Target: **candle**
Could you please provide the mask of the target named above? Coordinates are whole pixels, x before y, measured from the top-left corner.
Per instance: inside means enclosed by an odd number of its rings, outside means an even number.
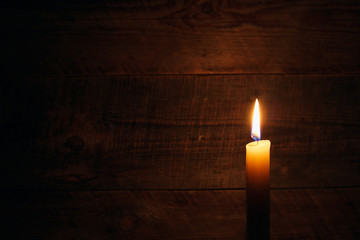
[[[270,140],[261,140],[260,127],[260,117],[258,100],[256,99],[255,103],[251,136],[255,141],[246,145],[246,181],[247,219],[247,233],[248,239],[269,239],[269,190],[270,168]]]

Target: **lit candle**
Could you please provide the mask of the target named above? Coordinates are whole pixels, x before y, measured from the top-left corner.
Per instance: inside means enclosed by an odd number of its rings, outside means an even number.
[[[261,140],[260,131],[260,123],[259,104],[256,98],[253,118],[253,122],[251,136],[255,141],[246,145],[246,179],[247,187],[246,191],[247,207],[247,233],[248,239],[269,239],[269,190],[270,168],[270,140]]]

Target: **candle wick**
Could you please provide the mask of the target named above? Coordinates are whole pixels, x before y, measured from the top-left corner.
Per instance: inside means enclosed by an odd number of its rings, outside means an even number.
[[[257,142],[260,141],[260,137],[258,137],[255,135],[251,134],[251,136],[253,139],[253,140]]]

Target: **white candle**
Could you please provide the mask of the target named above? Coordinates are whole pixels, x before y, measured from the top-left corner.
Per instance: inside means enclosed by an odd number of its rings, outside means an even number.
[[[255,141],[246,145],[246,179],[247,185],[246,189],[247,207],[247,231],[248,239],[269,239],[269,191],[270,169],[270,146],[271,144],[269,140],[261,140],[260,127],[260,117],[258,100],[256,99],[254,110],[252,131],[251,136]]]

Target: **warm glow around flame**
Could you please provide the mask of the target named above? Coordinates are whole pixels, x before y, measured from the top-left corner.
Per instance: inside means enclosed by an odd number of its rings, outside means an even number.
[[[260,119],[259,106],[258,99],[256,99],[255,104],[253,116],[252,128],[251,137],[256,141],[260,141],[261,137],[260,132]]]

